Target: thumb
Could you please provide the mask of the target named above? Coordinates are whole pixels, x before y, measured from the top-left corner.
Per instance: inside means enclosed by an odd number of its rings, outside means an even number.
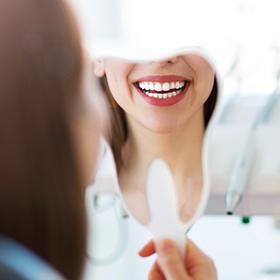
[[[167,280],[189,280],[191,279],[184,267],[184,261],[180,255],[179,251],[176,245],[172,240],[168,239],[164,239],[159,242],[156,242],[156,250],[158,254],[158,263],[166,279]]]

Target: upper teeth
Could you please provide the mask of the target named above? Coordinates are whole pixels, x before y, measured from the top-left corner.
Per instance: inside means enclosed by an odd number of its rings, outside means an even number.
[[[139,86],[141,89],[148,90],[164,91],[168,91],[176,89],[179,89],[184,87],[185,83],[184,81],[175,81],[173,82],[166,82],[162,83],[158,82],[139,82]]]

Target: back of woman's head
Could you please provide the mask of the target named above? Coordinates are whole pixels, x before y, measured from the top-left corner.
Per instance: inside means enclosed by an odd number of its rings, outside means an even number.
[[[0,233],[11,237],[27,246],[48,261],[70,279],[79,279],[84,259],[86,242],[85,237],[86,230],[84,202],[84,195],[78,170],[71,128],[71,107],[79,95],[82,66],[82,54],[78,29],[72,14],[63,1],[59,0],[0,0],[0,7],[0,192]]]

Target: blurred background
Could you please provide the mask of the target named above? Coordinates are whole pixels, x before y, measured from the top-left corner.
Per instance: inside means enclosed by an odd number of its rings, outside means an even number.
[[[223,82],[223,99],[237,92],[245,96],[265,95],[273,93],[277,83],[277,77],[280,67],[280,0],[233,0],[229,1],[215,0],[208,1],[166,0],[71,0],[80,21],[84,42],[89,51],[93,55],[110,53],[135,51],[141,60],[141,54],[186,46],[200,46],[207,52],[212,59]],[[252,217],[250,223],[246,224],[242,223],[240,217],[214,216],[205,216],[194,226],[190,233],[191,238],[215,260],[218,269],[219,279],[225,280],[272,279],[280,279],[280,212],[278,217],[264,216]]]

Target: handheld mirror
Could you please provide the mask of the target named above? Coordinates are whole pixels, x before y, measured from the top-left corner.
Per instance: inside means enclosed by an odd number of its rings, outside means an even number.
[[[218,89],[217,74],[209,60],[201,51],[193,50],[182,50],[162,58],[153,60],[140,61],[109,57],[95,59],[95,74],[100,77],[106,96],[110,105],[112,125],[112,132],[108,141],[115,163],[115,176],[119,179],[115,189],[121,196],[126,211],[139,222],[150,230],[157,237],[170,237],[176,240],[181,248],[184,242],[185,234],[202,213],[206,205],[209,192],[209,185],[207,171],[207,139],[218,97]]]

